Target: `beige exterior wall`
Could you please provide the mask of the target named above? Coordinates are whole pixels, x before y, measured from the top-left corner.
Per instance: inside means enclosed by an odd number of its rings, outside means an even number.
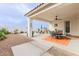
[[[79,20],[77,19],[78,20],[75,19],[70,21],[71,23],[70,28],[71,26],[70,30],[70,34],[79,36]]]
[[[59,30],[62,30],[64,34],[64,29],[63,31],[64,27],[64,21],[62,20],[56,20],[54,21],[51,23],[50,22],[49,29],[53,31],[56,29]],[[58,26],[56,28],[54,24],[58,24]],[[50,27],[50,25],[51,25],[51,26]]]
[[[56,20],[52,23],[55,24],[59,24],[58,25],[56,28],[54,24],[54,26],[55,29],[62,30],[62,32],[64,28],[64,24],[63,20]]]
[[[70,20],[70,34],[74,35],[79,36],[79,20],[77,19],[78,20],[72,19],[74,20]],[[65,21],[61,20],[55,20],[57,21],[52,21],[54,22],[50,24],[53,26],[49,26],[49,29],[52,30],[52,29],[55,30],[53,29],[63,30],[63,33],[65,33],[65,27],[63,26],[65,26],[64,22],[68,20],[63,20]],[[54,24],[58,24],[58,26],[56,27],[54,27]]]

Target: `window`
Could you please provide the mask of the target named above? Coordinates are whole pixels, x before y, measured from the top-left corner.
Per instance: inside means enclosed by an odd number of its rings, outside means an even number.
[[[66,33],[70,33],[70,21],[66,21],[65,24],[65,31]]]

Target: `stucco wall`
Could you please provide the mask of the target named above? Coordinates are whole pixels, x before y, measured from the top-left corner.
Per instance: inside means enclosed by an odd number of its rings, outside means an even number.
[[[70,20],[70,34],[74,35],[79,36],[79,20],[77,19],[76,20],[73,19],[73,20]],[[63,30],[63,33],[65,33],[65,29],[64,28],[65,28],[64,26],[65,26],[64,23],[65,21],[67,21],[67,20],[56,20],[56,21],[54,21],[52,23],[49,24],[52,25],[52,26],[49,26],[50,30],[52,30],[52,28],[53,28],[53,31],[54,29]],[[54,27],[54,24],[58,24],[58,26],[57,27]],[[53,26],[53,27],[52,27]]]
[[[56,20],[52,23],[55,24],[57,24],[59,25],[55,27],[55,25],[54,26],[55,29],[62,30],[64,29],[64,24],[63,20]]]
[[[79,36],[79,20],[78,19],[74,20],[76,19],[72,20],[70,20],[71,24],[70,25],[70,34]]]
[[[49,29],[49,30],[54,31],[55,29],[60,30],[62,30],[64,34],[64,29],[63,31],[64,27],[64,21],[62,20],[54,20],[51,24],[50,22]],[[55,24],[59,25],[55,27]]]

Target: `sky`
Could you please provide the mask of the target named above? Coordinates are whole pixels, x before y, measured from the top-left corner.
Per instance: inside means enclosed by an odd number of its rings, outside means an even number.
[[[28,3],[24,4],[20,3],[13,3],[15,4],[11,3],[7,3],[3,4],[4,3],[1,4],[0,2],[0,28],[5,27],[6,27],[11,31],[15,29],[24,30],[28,29],[27,28],[27,17],[24,16],[24,14],[28,12],[34,8],[38,5],[40,4],[36,3]],[[47,23],[34,20],[32,23],[32,26],[35,28],[40,28],[42,24],[44,26],[42,27],[47,27],[48,26]]]

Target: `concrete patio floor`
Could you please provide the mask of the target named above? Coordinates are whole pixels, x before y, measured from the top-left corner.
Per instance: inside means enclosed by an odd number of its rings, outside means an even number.
[[[25,56],[75,56],[79,55],[79,54],[75,53],[78,51],[74,50],[72,52],[72,47],[70,45],[68,46],[61,45],[53,42],[54,43],[49,42],[45,40],[44,41],[45,37],[49,36],[49,34],[43,34],[41,35],[40,35],[36,37],[32,37],[33,41],[31,41],[31,42],[18,45],[12,47],[12,50],[15,56],[22,56],[20,55]],[[76,49],[75,46],[74,49]],[[33,47],[35,48],[32,48]],[[70,48],[71,48],[71,49],[70,50]],[[36,51],[37,51],[37,52],[36,53]]]
[[[51,46],[53,47],[51,48],[46,52],[48,52],[52,55],[59,56],[78,56],[79,55],[78,51],[79,53],[79,48],[78,50],[79,47],[78,46],[79,42],[78,44],[79,40],[79,38],[74,38],[70,37],[71,39],[70,43],[68,44],[70,45],[65,46],[54,42],[50,42],[45,40],[45,37],[49,36],[49,34],[45,34],[43,36],[43,34],[36,37],[33,37],[32,39],[42,44],[42,45]]]

